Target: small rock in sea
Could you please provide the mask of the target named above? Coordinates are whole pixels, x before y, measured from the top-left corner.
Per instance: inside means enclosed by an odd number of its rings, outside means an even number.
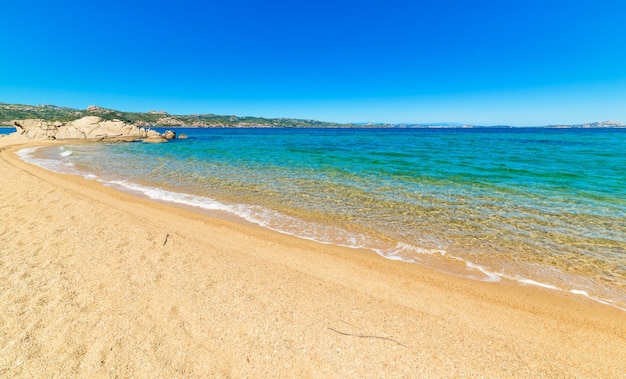
[[[163,133],[163,137],[168,140],[171,140],[176,138],[176,133],[174,131],[168,130]]]

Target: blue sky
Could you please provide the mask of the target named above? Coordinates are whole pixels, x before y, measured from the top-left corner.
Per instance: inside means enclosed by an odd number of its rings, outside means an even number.
[[[290,1],[100,1],[22,1],[3,3],[3,24],[0,30],[0,101],[5,103],[52,104],[83,108],[92,104],[129,111],[165,110],[173,114],[206,113],[306,118],[343,122],[402,122],[423,123],[448,121],[484,125],[537,125],[590,122],[611,119],[626,123],[626,0],[576,1],[547,0],[471,1]]]

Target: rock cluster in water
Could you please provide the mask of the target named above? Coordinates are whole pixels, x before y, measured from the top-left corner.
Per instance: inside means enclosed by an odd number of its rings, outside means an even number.
[[[163,142],[176,138],[176,133],[172,131],[167,131],[162,134],[153,130],[128,124],[122,121],[114,120],[115,121],[105,120],[96,116],[89,116],[67,123],[56,122],[50,123],[44,120],[38,119],[16,120],[12,122],[17,131],[11,135],[31,139],[54,139],[59,140],[80,139],[100,141],[141,141],[154,143]]]

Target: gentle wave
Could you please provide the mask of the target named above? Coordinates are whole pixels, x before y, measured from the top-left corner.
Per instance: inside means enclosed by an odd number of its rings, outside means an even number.
[[[433,251],[403,244],[398,244],[392,247],[371,248],[374,246],[382,246],[389,243],[374,240],[364,235],[350,232],[337,227],[324,225],[318,223],[304,221],[260,206],[237,204],[226,204],[207,197],[169,191],[158,188],[146,186],[121,180],[107,181],[100,179],[104,184],[145,196],[151,199],[189,206],[211,211],[222,211],[238,217],[244,220],[274,231],[325,244],[330,244],[357,249],[370,249],[387,258],[413,263],[412,259],[404,257],[402,253],[406,251],[418,252],[424,254],[433,254],[440,251]]]
[[[20,150],[16,153],[24,162],[31,163],[54,172],[61,173],[68,173],[73,174],[80,175],[79,171],[73,170],[74,165],[71,161],[47,158],[39,158],[34,156],[35,152],[41,148],[39,147],[33,147],[29,148],[25,148]],[[64,158],[72,154],[64,155],[64,151],[58,155]]]
[[[576,289],[564,289],[551,284],[539,282],[531,279],[499,272],[495,272],[461,257],[452,255],[443,249],[429,249],[402,242],[393,243],[362,234],[348,231],[338,227],[303,220],[260,206],[240,204],[228,204],[208,197],[172,191],[143,185],[123,180],[108,180],[91,173],[78,170],[71,161],[65,159],[72,155],[71,151],[60,147],[59,159],[35,157],[38,147],[20,149],[16,154],[24,161],[55,172],[78,175],[91,180],[96,180],[108,186],[137,195],[144,196],[153,200],[187,206],[207,211],[216,211],[225,212],[246,221],[277,232],[320,243],[356,249],[370,250],[387,259],[424,265],[444,273],[487,282],[498,282],[503,279],[515,281],[523,285],[531,285],[557,291],[566,292],[586,297],[594,301],[626,311],[612,300],[589,295],[587,291]],[[462,270],[446,270],[444,262],[456,262],[464,266]],[[438,260],[438,264],[431,261]]]

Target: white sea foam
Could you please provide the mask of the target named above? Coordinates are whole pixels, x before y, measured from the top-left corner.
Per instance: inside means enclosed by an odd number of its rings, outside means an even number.
[[[439,256],[446,259],[460,262],[465,265],[466,272],[460,274],[456,274],[439,267],[435,269],[454,275],[459,275],[477,280],[491,282],[497,282],[501,281],[499,274],[493,272],[482,266],[469,261],[457,256],[452,255],[443,249],[429,249],[412,245],[407,243],[399,242],[394,250],[390,251],[383,251],[377,252],[384,257],[389,259],[400,260],[410,263],[417,263],[415,257],[424,256],[428,257]],[[475,271],[482,273],[482,275],[476,276]]]
[[[543,283],[539,282],[529,279],[516,279],[516,281],[523,284],[527,284],[541,287],[554,290],[561,290],[561,289],[553,285]]]
[[[60,156],[65,157],[72,155],[74,153],[70,150],[66,150],[62,152],[61,151]]]
[[[28,163],[28,160],[36,150],[37,150],[41,147],[32,147],[30,148],[25,148],[21,149],[16,153],[21,159],[27,161]]]
[[[626,308],[621,306],[617,304],[616,305],[614,301],[607,299],[605,299],[589,295],[586,291],[573,289],[569,291],[569,292],[573,294],[584,296],[591,300],[616,308],[622,311],[626,311]]]
[[[622,311],[626,311],[626,308],[615,303],[615,301],[608,299],[606,299],[591,295],[586,291],[584,290],[572,289],[568,291],[573,294],[583,296],[593,301],[606,305],[616,308]]]
[[[493,282],[499,282],[501,281],[501,277],[496,273],[488,270],[484,267],[480,265],[475,264],[469,261],[464,261],[468,268],[479,271],[480,272],[484,274],[487,278],[482,280],[484,281]]]
[[[66,162],[57,159],[37,158],[33,154],[41,147],[32,147],[30,148],[26,148],[19,150],[16,154],[24,161],[55,172],[60,173],[67,173],[72,170],[67,170],[72,167],[71,162]]]
[[[575,289],[565,290],[556,286],[549,284],[538,282],[534,280],[501,274],[500,275],[501,277],[516,281],[523,284],[538,286],[544,288],[557,291],[566,291],[576,295],[580,295],[585,297],[593,301],[616,308],[622,311],[626,311],[626,308],[622,307],[611,300],[589,295],[587,291]]]
[[[439,255],[446,255],[447,253],[445,250],[441,249],[428,249],[416,246],[402,242],[398,242],[396,246],[397,246],[398,251],[406,250],[414,253],[430,255],[438,254]]]

